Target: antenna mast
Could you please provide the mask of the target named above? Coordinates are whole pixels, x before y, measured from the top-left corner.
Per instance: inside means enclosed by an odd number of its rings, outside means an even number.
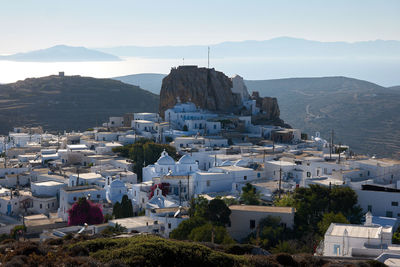
[[[210,48],[208,45],[208,68],[210,68]]]

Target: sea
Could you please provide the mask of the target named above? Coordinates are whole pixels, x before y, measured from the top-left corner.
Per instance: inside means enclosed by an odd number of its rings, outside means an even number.
[[[400,58],[294,58],[215,58],[211,58],[209,63],[206,58],[167,58],[136,58],[129,57],[121,61],[91,62],[26,62],[0,61],[0,83],[10,83],[32,77],[39,77],[57,74],[62,70],[67,75],[74,75],[89,76],[99,78],[106,78],[143,73],[159,73],[168,74],[171,68],[181,65],[194,65],[205,67],[209,66],[230,76],[237,74],[248,80],[254,80],[275,79],[297,77],[311,77],[344,76],[369,81],[384,86],[395,86],[400,85]]]

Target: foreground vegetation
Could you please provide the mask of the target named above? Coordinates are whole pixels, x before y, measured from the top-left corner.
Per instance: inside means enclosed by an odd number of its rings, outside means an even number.
[[[253,246],[247,245],[215,245],[208,243],[199,243],[166,239],[151,235],[137,235],[129,238],[106,238],[102,237],[92,238],[81,236],[77,238],[67,237],[63,239],[50,240],[42,243],[28,242],[19,242],[11,240],[4,240],[0,246],[0,257],[1,265],[8,266],[177,266],[267,266],[305,266],[358,266],[362,267],[375,266],[385,266],[373,261],[337,261],[327,260],[306,254],[291,255],[283,253],[272,255],[250,255],[258,250]]]

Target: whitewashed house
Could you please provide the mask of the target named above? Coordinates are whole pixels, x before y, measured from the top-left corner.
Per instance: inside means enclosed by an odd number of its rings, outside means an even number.
[[[81,186],[65,187],[60,190],[60,203],[58,211],[58,217],[63,219],[64,221],[68,221],[68,211],[76,201],[83,197],[87,198],[96,203],[107,203],[106,194],[106,190],[97,186],[93,185],[89,185],[85,186]]]
[[[332,223],[329,227],[324,236],[323,247],[323,256],[344,257],[376,257],[386,250],[390,250],[390,246],[392,245],[392,241],[393,227],[384,227],[376,225],[357,225]]]

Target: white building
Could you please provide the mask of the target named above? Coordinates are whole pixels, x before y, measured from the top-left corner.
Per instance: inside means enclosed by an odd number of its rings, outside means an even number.
[[[106,180],[106,187],[105,185],[106,192],[106,196],[107,200],[113,204],[117,202],[121,203],[122,198],[123,196],[128,194],[128,189],[123,181],[122,181],[118,179],[112,180],[111,177],[107,177]]]
[[[157,222],[161,224],[161,229],[160,227],[161,232],[164,237],[168,238],[171,232],[178,227],[181,222],[190,218],[187,214],[187,211],[185,210],[181,207],[172,207],[170,208],[161,208],[153,209],[150,211],[148,216],[154,220],[159,221]]]
[[[207,172],[199,171],[195,172],[194,187],[194,193],[199,194],[217,192],[229,192],[232,190],[232,186],[236,184],[244,184],[261,178],[261,172],[255,171],[253,169],[232,165],[234,166],[222,166],[214,167],[210,168]]]
[[[109,141],[107,142],[117,141],[119,136],[122,134],[118,132],[96,132],[95,135],[95,140],[98,141]]]
[[[80,185],[97,185],[103,188],[105,184],[105,180],[100,174],[96,173],[81,173],[79,174],[71,174],[69,178],[68,185],[70,187],[72,187]]]
[[[365,213],[369,211],[375,216],[381,216],[395,218],[400,218],[400,190],[398,189],[386,187],[378,185],[373,185],[365,184],[358,188],[353,188],[357,195],[358,199],[358,203]]]
[[[134,120],[142,120],[155,122],[159,122],[160,119],[158,113],[134,113]],[[133,126],[133,121],[132,124]]]
[[[53,196],[51,197],[59,196],[60,189],[67,186],[65,183],[54,181],[46,181],[44,182],[32,182],[31,185],[31,190],[33,195],[36,196]]]
[[[63,219],[64,221],[68,221],[68,211],[72,206],[78,199],[83,197],[88,198],[93,202],[102,203],[107,203],[106,196],[106,190],[97,186],[93,185],[89,185],[87,186],[83,186],[65,187],[60,190],[60,205],[58,211],[58,217]]]
[[[123,127],[124,125],[124,118],[122,117],[110,117],[108,122],[104,123],[103,124],[104,127]]]
[[[175,162],[173,158],[165,151],[163,151],[160,157],[154,165],[149,165],[143,168],[143,181],[151,181],[155,178],[159,178],[166,175],[187,175],[196,172],[198,169],[198,164],[192,159],[190,155],[186,155],[182,156],[178,162]]]
[[[259,206],[245,205],[233,205],[229,206],[231,211],[230,220],[230,225],[228,225],[227,230],[231,237],[239,241],[248,236],[248,235],[256,230],[261,220],[269,216],[277,217],[280,218],[281,222],[285,227],[292,228],[294,224],[294,219],[295,209],[290,207]]]
[[[385,227],[374,225],[356,225],[332,223],[325,234],[323,244],[323,256],[346,257],[358,257],[363,256],[372,257],[376,257],[386,250],[390,249],[392,242],[392,237],[393,231],[392,227]]]
[[[198,109],[196,107],[193,103],[190,102],[186,103],[180,103],[176,104],[173,108],[167,109],[164,116],[166,122],[169,122],[171,126],[175,129],[182,130],[185,124],[188,130],[196,132],[201,130],[201,132],[207,132],[207,130],[210,132],[217,133],[218,131],[221,127],[220,122],[211,122],[211,120],[209,125],[205,122],[209,122],[209,119],[215,118],[219,115],[212,113],[210,113],[204,110]],[[203,130],[206,129],[206,131]]]
[[[118,224],[127,229],[127,232],[132,232],[149,233],[156,234],[161,233],[161,226],[164,226],[156,220],[150,217],[146,216],[140,216],[138,217],[133,217],[111,220],[109,222],[109,226],[115,227]]]
[[[138,133],[143,134],[143,132],[155,132],[156,130],[154,126],[155,126],[155,122],[146,120],[135,120],[133,121],[132,122],[132,128],[136,130]]]

